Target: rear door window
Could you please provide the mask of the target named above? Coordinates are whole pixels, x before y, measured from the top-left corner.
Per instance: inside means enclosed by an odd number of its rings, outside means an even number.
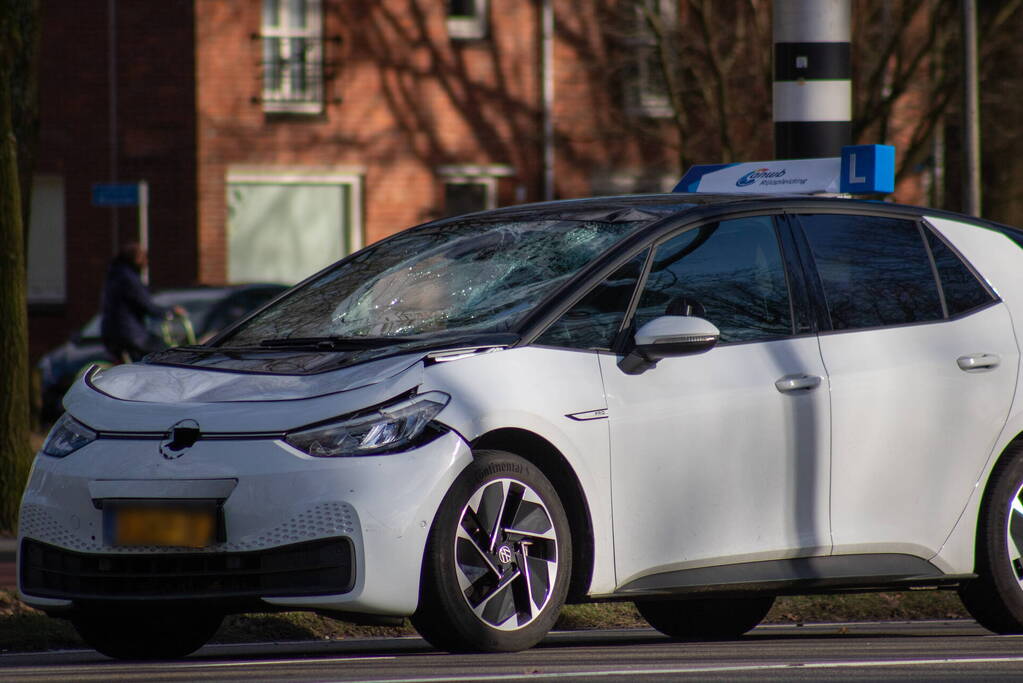
[[[928,242],[940,280],[949,316],[957,316],[987,305],[995,300],[995,298],[954,251],[932,232],[927,230]]]
[[[931,259],[916,221],[884,217],[860,215],[820,214],[798,216],[810,246],[823,289],[833,330],[848,330],[917,323],[943,319],[945,314]]]

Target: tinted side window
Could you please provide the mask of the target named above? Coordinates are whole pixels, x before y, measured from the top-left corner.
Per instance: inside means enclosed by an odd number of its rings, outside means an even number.
[[[944,313],[929,256],[915,221],[869,216],[835,215],[803,215],[798,218],[805,230],[822,284],[833,329],[842,330],[904,324],[943,319]]]
[[[985,305],[994,300],[986,288],[981,284],[970,270],[960,259],[941,239],[931,232],[927,231],[928,241],[940,279],[949,315],[954,316]]]
[[[583,349],[609,349],[619,329],[645,262],[648,251],[644,251],[616,271],[592,290],[552,325],[536,340],[536,344]]]
[[[772,217],[761,216],[720,222],[685,232],[659,246],[655,253],[652,267],[641,297],[635,320],[636,328],[657,317],[665,315],[695,315],[709,320],[719,328],[722,342],[740,342],[772,339],[792,335],[791,310],[787,281]]]

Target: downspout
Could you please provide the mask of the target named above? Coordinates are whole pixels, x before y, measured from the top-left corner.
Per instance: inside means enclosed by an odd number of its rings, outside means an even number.
[[[554,130],[553,115],[554,93],[554,21],[553,0],[541,0],[541,80],[542,96],[543,196],[544,200],[554,200]]]
[[[963,109],[965,133],[963,137],[965,164],[964,203],[963,212],[973,216],[981,216],[981,198],[980,134],[979,121],[980,115],[979,102],[976,5],[974,0],[963,0],[961,8],[962,12],[965,80]]]
[[[118,163],[119,157],[118,134],[118,99],[117,26],[117,0],[107,0],[107,16],[108,24],[107,28],[108,68],[108,117],[109,157],[108,182],[113,183],[119,182]],[[120,245],[119,224],[119,209],[113,205],[110,210],[112,249],[111,254],[117,254]]]

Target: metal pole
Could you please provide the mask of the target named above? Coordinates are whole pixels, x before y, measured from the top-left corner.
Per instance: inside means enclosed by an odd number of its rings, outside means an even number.
[[[839,156],[842,147],[851,143],[851,117],[850,0],[773,0],[774,65],[774,120],[776,157],[782,159],[825,157]]]
[[[108,12],[108,122],[109,148],[109,182],[118,182],[118,129],[117,106],[118,93],[117,82],[117,0],[108,0],[107,6]],[[120,247],[119,228],[119,209],[115,206],[110,208],[110,212],[112,239],[112,253],[116,254]]]
[[[544,171],[543,200],[550,200],[554,198],[554,179],[555,149],[553,115],[554,93],[554,21],[553,0],[543,0],[541,5],[542,51],[541,60],[543,135],[543,165]]]
[[[149,191],[148,184],[145,180],[138,182],[139,232],[139,243],[141,248],[148,254],[149,248]],[[149,268],[148,257],[141,273],[142,281],[147,284],[149,283]]]
[[[974,0],[962,0],[965,81],[964,104],[964,154],[965,158],[964,199],[964,212],[976,216],[981,215],[980,154],[979,106],[977,44],[976,9]]]

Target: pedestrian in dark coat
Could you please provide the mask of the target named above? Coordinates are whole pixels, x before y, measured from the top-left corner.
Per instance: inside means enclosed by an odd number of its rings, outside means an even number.
[[[147,261],[146,251],[136,242],[125,244],[109,265],[102,296],[102,311],[101,334],[106,349],[115,359],[135,361],[150,353],[160,350],[164,346],[147,329],[145,319],[147,315],[157,318],[170,316],[175,313],[183,315],[184,311],[180,306],[170,307],[161,306],[155,302],[141,277],[141,273]]]

